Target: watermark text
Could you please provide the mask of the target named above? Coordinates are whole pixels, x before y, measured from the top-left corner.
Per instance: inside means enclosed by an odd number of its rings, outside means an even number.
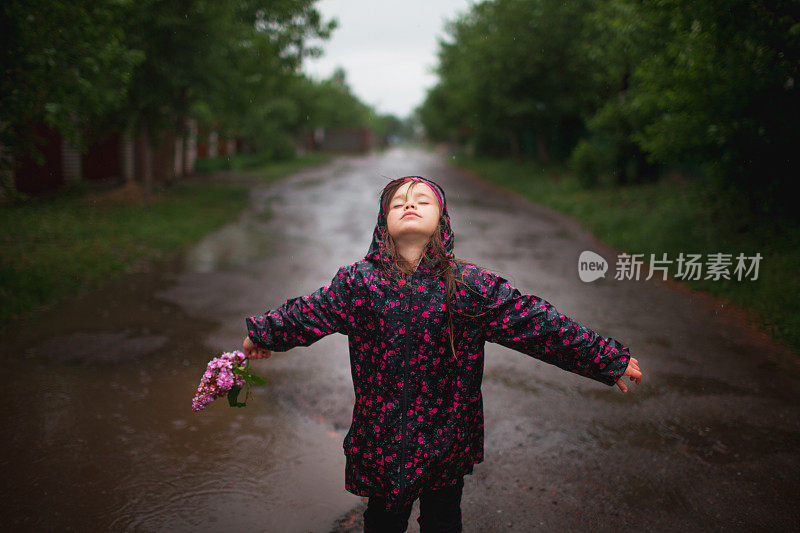
[[[634,254],[620,253],[616,258],[614,280],[648,280],[660,274],[662,281],[670,277],[677,280],[707,280],[718,281],[723,279],[741,281],[745,280],[754,281],[758,279],[760,263],[764,256],[757,252],[753,255],[725,253],[720,252],[701,254],[680,252],[677,256],[669,259],[667,253],[658,254]],[[592,251],[582,251],[578,259],[578,273],[581,280],[588,283],[604,277],[610,266],[604,257]]]

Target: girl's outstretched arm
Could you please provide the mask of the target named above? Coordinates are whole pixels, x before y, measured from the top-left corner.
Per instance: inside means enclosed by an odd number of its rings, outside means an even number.
[[[534,295],[523,295],[504,278],[486,270],[478,272],[478,282],[484,298],[485,313],[482,317],[484,340],[508,347],[564,369],[612,386],[616,383],[624,393],[628,387],[619,379],[624,375],[629,375],[638,384],[642,377],[637,360],[631,357],[629,349],[614,338],[606,338],[562,314],[549,302]]]
[[[355,266],[349,265],[339,269],[329,285],[320,288],[309,295],[289,299],[279,307],[260,316],[253,316],[246,318],[248,337],[259,349],[270,351],[285,351],[296,346],[307,346],[327,335],[337,332],[346,334],[349,326],[354,319],[348,310],[352,295],[352,283]]]

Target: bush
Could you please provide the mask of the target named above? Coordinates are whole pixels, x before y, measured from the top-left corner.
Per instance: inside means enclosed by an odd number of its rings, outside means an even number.
[[[571,155],[568,164],[577,177],[582,187],[587,188],[591,188],[597,185],[600,180],[600,174],[613,170],[613,158],[609,157],[610,150],[604,150],[597,141],[582,139],[576,146]]]

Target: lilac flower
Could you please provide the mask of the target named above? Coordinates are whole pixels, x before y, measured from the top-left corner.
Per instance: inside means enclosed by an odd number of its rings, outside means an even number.
[[[210,361],[198,387],[197,392],[192,401],[192,411],[200,411],[213,401],[226,395],[234,385],[241,387],[245,385],[245,378],[232,372],[233,367],[241,367],[247,359],[241,350],[232,352],[226,352]]]

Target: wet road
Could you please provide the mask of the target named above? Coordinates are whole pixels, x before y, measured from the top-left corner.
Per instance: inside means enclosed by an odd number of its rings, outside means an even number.
[[[345,492],[342,445],[353,403],[346,339],[338,334],[252,365],[268,382],[242,410],[218,401],[201,414],[190,411],[191,399],[209,357],[241,346],[245,318],[326,284],[338,267],[361,258],[367,251],[377,212],[377,194],[388,179],[407,174],[430,175],[446,188],[458,255],[502,274],[523,292],[542,296],[577,321],[629,345],[646,373],[643,383],[626,394],[493,344],[487,344],[483,391],[486,416],[486,459],[466,480],[462,507],[466,531],[523,531],[560,528],[585,531],[608,531],[626,528],[669,530],[791,529],[799,520],[800,371],[795,357],[770,344],[712,299],[657,282],[600,280],[586,285],[577,277],[577,256],[590,249],[612,260],[617,253],[598,244],[569,220],[447,166],[443,157],[405,148],[365,157],[346,157],[252,192],[252,204],[241,217],[174,260],[58,306],[0,333],[6,385],[2,389],[3,522],[21,530],[208,531],[358,531],[364,500]],[[408,531],[418,531],[415,508]]]

